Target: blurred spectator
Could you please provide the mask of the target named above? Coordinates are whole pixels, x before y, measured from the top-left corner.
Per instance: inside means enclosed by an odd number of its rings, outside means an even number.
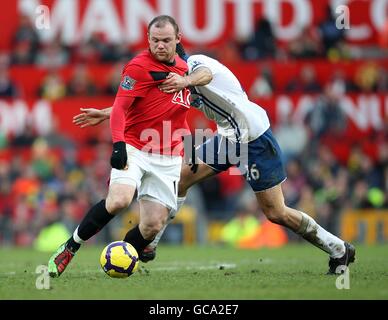
[[[388,195],[388,166],[385,166],[383,172],[382,178],[384,182],[384,184],[383,189],[386,195]]]
[[[337,185],[335,177],[330,174],[324,178],[323,183],[324,181],[323,187],[315,192],[315,198],[317,205],[317,219],[319,224],[327,230],[331,232],[337,234],[338,232],[337,227],[337,220],[341,212],[344,202],[345,196],[342,188]]]
[[[336,18],[333,13],[329,4],[326,9],[326,17],[324,21],[319,25],[319,28],[323,45],[324,53],[329,54],[330,49],[338,49],[338,44],[344,39],[345,33],[345,29],[337,28],[336,23]]]
[[[295,121],[289,118],[284,119],[279,121],[274,130],[274,134],[281,148],[283,154],[283,158],[286,162],[291,159],[298,157],[302,153],[306,146],[308,141],[308,134],[306,129],[304,125]]]
[[[43,98],[48,100],[53,101],[60,99],[66,96],[66,85],[62,78],[60,74],[57,70],[51,70],[45,77],[39,89],[39,96]]]
[[[222,63],[227,65],[230,64],[234,63],[240,59],[240,55],[239,50],[235,42],[229,40],[219,49],[218,58]]]
[[[300,200],[299,200],[297,208],[302,211],[304,212],[308,212],[311,217],[315,219],[317,215],[313,189],[310,185],[306,184],[302,188],[300,192]]]
[[[358,179],[358,173],[361,169],[361,164],[363,160],[365,155],[364,155],[360,146],[361,145],[356,144],[351,147],[351,148],[347,163],[347,168],[351,175],[355,177],[355,179]]]
[[[266,58],[271,58],[275,57],[276,53],[276,40],[272,28],[270,21],[264,17],[258,20],[255,28],[254,33],[251,37],[247,42],[243,44],[242,49],[242,59],[250,61]]]
[[[30,18],[24,14],[20,16],[19,24],[15,32],[13,39],[13,43],[12,64],[31,64],[35,61],[35,56],[39,46],[39,38],[37,33]]]
[[[115,95],[117,92],[121,79],[122,72],[124,65],[125,64],[121,62],[117,62],[113,67],[107,78],[107,84],[105,89],[105,93],[109,95]]]
[[[35,60],[35,52],[34,54],[31,48],[31,43],[27,41],[20,41],[15,44],[14,49],[12,54],[12,58],[11,60],[12,64],[18,65],[22,65],[33,64]]]
[[[31,166],[28,165],[23,167],[21,176],[14,181],[12,188],[12,192],[14,200],[14,206],[12,212],[12,229],[14,244],[17,245],[29,245],[33,242],[34,232],[32,226],[36,217],[36,210],[38,202],[38,196],[41,185],[41,183],[35,174]]]
[[[26,41],[20,41],[15,44],[14,49],[12,53],[12,61],[11,59],[12,64],[30,64],[34,63],[35,59],[35,54],[34,56],[31,52],[31,46],[30,42]]]
[[[12,81],[10,78],[9,73],[9,57],[8,55],[4,53],[0,53],[0,98],[15,98],[19,96],[19,91],[17,87]]]
[[[68,84],[67,90],[68,96],[92,96],[96,94],[97,90],[88,73],[86,65],[80,64],[74,67],[72,76]]]
[[[301,33],[299,37],[289,43],[288,50],[289,54],[292,58],[299,59],[307,59],[321,57],[323,52],[321,42],[320,35],[316,27],[312,25],[304,28]]]
[[[238,170],[234,168],[227,171],[221,173],[216,176],[219,181],[220,188],[219,191],[219,195],[221,198],[218,204],[216,205],[217,211],[222,212],[223,219],[233,216],[237,208],[238,202],[242,192],[244,188],[245,182],[244,178]],[[238,172],[234,172],[235,169]]]
[[[130,50],[127,44],[125,43],[121,43],[117,44],[110,44],[104,47],[103,51],[102,52],[102,62],[109,62],[114,63],[118,61],[125,61],[125,63],[131,59],[134,55]]]
[[[15,197],[15,206],[13,212],[12,222],[13,236],[14,244],[17,246],[29,246],[33,242],[34,236],[33,230],[31,226],[34,221],[35,215],[35,208],[36,206],[34,198],[24,194]]]
[[[342,70],[336,69],[333,73],[329,81],[326,85],[329,89],[334,94],[339,97],[343,96],[345,94],[349,91],[355,91],[356,89],[353,83],[345,78],[344,72]]]
[[[26,164],[21,170],[21,175],[16,178],[12,186],[12,192],[16,197],[24,195],[29,196],[34,198],[38,195],[41,183],[35,172],[30,164]]]
[[[379,93],[388,93],[388,70],[387,70],[383,68],[379,68],[378,73],[377,79],[376,90]]]
[[[355,81],[354,81],[357,87],[363,92],[375,92],[377,88],[378,84],[379,73],[377,64],[371,62],[367,62],[367,63],[361,65],[357,70],[355,76]]]
[[[388,141],[385,141],[378,146],[378,156],[377,161],[374,166],[375,170],[377,170],[380,180],[378,184],[378,187],[386,191],[388,195],[388,182],[386,174],[388,173]]]
[[[291,206],[296,207],[301,197],[302,190],[306,183],[305,175],[304,174],[300,162],[297,160],[290,160],[287,164],[287,179],[282,185],[285,197],[285,202],[287,206]]]
[[[53,171],[55,164],[56,160],[54,156],[50,151],[47,141],[43,138],[39,138],[34,141],[32,148],[32,158],[31,163],[32,167],[38,178],[44,181],[50,179],[53,175]]]
[[[323,144],[318,147],[318,148],[316,156],[317,156],[319,165],[320,165],[321,169],[321,175],[323,179],[327,178],[330,176],[337,176],[339,171],[340,171],[341,167],[339,163],[331,149],[327,146],[328,145]]]
[[[12,193],[11,190],[12,181],[11,180],[11,170],[10,165],[8,161],[0,160],[0,243],[12,244],[11,223],[12,211],[14,206]]]
[[[350,47],[348,43],[344,40],[340,40],[342,41],[339,41],[336,47],[337,48],[332,48],[328,51],[327,55],[328,61],[333,62],[331,63],[336,63],[342,60],[349,60],[353,58],[353,57],[357,57],[358,51],[355,47]]]
[[[58,119],[54,114],[52,121],[52,123],[50,129],[43,137],[46,142],[47,142],[48,146],[50,149],[57,148],[63,149],[64,151],[70,149],[74,149],[75,147],[75,141],[66,136],[60,129],[59,127],[59,123]]]
[[[351,174],[354,181],[362,180],[367,183],[368,188],[373,187],[384,188],[383,173],[383,169],[385,165],[384,155],[381,159],[381,165],[374,165],[373,161],[369,156],[365,154],[359,146],[354,146],[351,151],[348,161],[348,169]]]
[[[317,79],[315,70],[312,65],[304,65],[301,70],[299,77],[293,79],[287,84],[285,89],[287,93],[297,92],[306,94],[307,93],[318,93],[322,91],[322,88]]]
[[[0,132],[0,151],[5,149],[7,147],[8,143],[8,136],[5,132],[1,131]]]
[[[59,206],[59,215],[64,223],[68,231],[69,230],[75,230],[78,224],[79,218],[77,215],[77,207],[75,198],[71,197],[62,200]]]
[[[337,136],[345,132],[347,125],[346,117],[340,105],[340,98],[331,86],[327,86],[323,95],[318,98],[314,106],[308,114],[306,118],[307,124],[311,131],[314,146],[316,146],[319,140],[324,135]]]
[[[356,209],[367,209],[372,207],[372,205],[369,201],[368,196],[368,187],[367,183],[363,180],[357,180],[354,185],[353,191],[351,195],[350,202],[351,200],[351,206]]]
[[[65,48],[60,43],[59,39],[54,40],[54,41],[47,43],[39,53],[38,53],[35,61],[38,66],[50,69],[54,68],[58,68],[66,65],[69,61],[69,55]]]
[[[100,57],[100,53],[91,43],[87,42],[86,43],[82,43],[78,46],[77,46],[75,50],[76,50],[73,56],[73,61],[76,63],[95,64],[99,61]]]
[[[199,43],[199,44],[192,48],[188,52],[189,55],[203,54],[213,58],[218,59],[219,50],[216,48],[204,45]]]
[[[272,96],[274,89],[272,74],[272,72],[269,66],[264,65],[260,68],[258,68],[259,70],[259,74],[254,81],[254,82],[250,89],[249,93],[251,98],[255,99],[256,98],[268,98]]]
[[[46,188],[40,192],[40,200],[38,206],[39,210],[37,213],[37,218],[34,222],[35,232],[39,229],[53,223],[53,222],[58,221],[59,217],[59,213],[58,196],[54,191]]]
[[[105,33],[101,32],[96,32],[96,31],[91,34],[90,38],[87,42],[88,44],[98,52],[98,56],[101,57],[101,56],[106,49],[108,45],[107,46],[107,41]]]
[[[21,42],[23,41],[27,41],[31,43],[31,47],[34,51],[35,50],[39,47],[39,37],[33,24],[33,22],[29,16],[21,14],[20,17],[18,25],[13,38],[13,43]]]
[[[38,137],[35,131],[31,122],[27,121],[25,128],[20,134],[16,135],[14,139],[12,140],[11,145],[18,148],[29,147],[33,144],[34,140]]]
[[[73,57],[73,61],[74,63],[83,64],[94,64],[99,62],[100,60],[101,55],[100,48],[101,47],[98,41],[98,39],[94,39],[93,37],[88,40],[89,41],[83,42],[81,43],[74,48]]]
[[[208,215],[209,219],[223,219],[223,214],[220,208],[221,206],[220,201],[221,197],[220,192],[220,182],[217,178],[217,176],[213,176],[215,177],[211,177],[204,182],[200,182],[198,185],[200,188],[201,192]]]

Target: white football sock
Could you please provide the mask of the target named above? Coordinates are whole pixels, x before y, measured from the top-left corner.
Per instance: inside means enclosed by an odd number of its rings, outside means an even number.
[[[77,227],[74,232],[73,234],[73,238],[76,243],[81,244],[85,242],[85,241],[81,239],[78,235],[78,227]]]
[[[345,248],[344,241],[335,236],[323,228],[311,217],[305,213],[300,211],[302,215],[302,221],[297,233],[301,235],[305,239],[316,246],[329,254],[333,258],[338,258],[342,257],[345,253]]]
[[[186,200],[186,197],[178,197],[177,200],[177,210],[175,210],[171,209],[169,213],[169,217],[167,223],[168,223],[173,219],[175,218],[177,211],[178,213],[180,209],[183,205]]]
[[[158,244],[165,230],[168,225],[175,217],[177,213],[183,205],[186,199],[186,197],[178,197],[177,200],[177,210],[172,209],[169,211],[169,215],[166,223],[163,227],[155,237],[153,241],[147,246],[155,249]]]

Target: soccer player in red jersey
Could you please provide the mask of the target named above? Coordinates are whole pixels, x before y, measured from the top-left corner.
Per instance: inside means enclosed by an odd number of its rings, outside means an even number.
[[[68,241],[59,247],[50,259],[48,265],[50,276],[57,277],[61,275],[82,243],[90,238],[105,226],[118,212],[128,207],[137,189],[140,208],[140,220],[138,225],[127,233],[124,240],[132,244],[139,253],[150,243],[165,224],[170,210],[177,208],[177,191],[182,161],[182,136],[188,133],[186,115],[189,108],[189,91],[185,89],[174,94],[163,93],[158,87],[166,78],[172,72],[183,76],[188,70],[185,62],[176,55],[176,45],[180,42],[181,36],[178,25],[171,16],[158,16],[151,21],[148,27],[149,49],[142,52],[130,61],[124,68],[120,85],[114,102],[110,120],[113,145],[113,152],[110,160],[112,168],[107,198],[94,205],[85,216]]]

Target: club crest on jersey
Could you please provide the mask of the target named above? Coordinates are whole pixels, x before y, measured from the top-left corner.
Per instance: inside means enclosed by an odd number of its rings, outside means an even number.
[[[191,70],[193,70],[200,65],[204,64],[203,63],[198,61],[194,61],[192,62],[191,63],[191,67],[192,65]]]
[[[190,101],[191,103],[190,94],[191,94],[189,90],[188,89],[184,89],[180,91],[173,94],[172,103],[180,105],[186,107],[186,108],[190,108]]]
[[[136,82],[137,81],[133,79],[128,76],[125,76],[120,85],[124,90],[131,90],[133,89]]]

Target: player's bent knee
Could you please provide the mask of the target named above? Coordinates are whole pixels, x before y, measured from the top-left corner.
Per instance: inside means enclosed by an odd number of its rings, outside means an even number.
[[[131,186],[125,185],[114,184],[110,186],[107,198],[106,199],[106,207],[108,211],[113,214],[116,214],[122,210],[128,208],[132,200],[136,188]]]
[[[131,202],[131,198],[127,196],[123,195],[110,195],[106,200],[106,205],[107,209],[110,213],[115,214],[122,210],[127,208],[130,204]]]

